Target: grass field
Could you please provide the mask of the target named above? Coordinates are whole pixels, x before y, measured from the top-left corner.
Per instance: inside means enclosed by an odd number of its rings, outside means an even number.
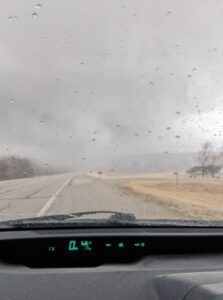
[[[89,176],[103,180],[113,180],[115,184],[117,184],[122,192],[129,195],[136,195],[145,201],[151,202],[152,201],[159,203],[160,206],[170,208],[171,210],[176,212],[176,216],[179,215],[185,219],[204,220],[223,220],[223,176],[216,178],[207,177],[205,178],[200,177],[192,178],[187,174],[183,173],[179,173],[178,182],[176,176],[172,173],[160,173],[138,174],[111,176],[103,174],[99,175],[94,173]]]
[[[172,174],[165,174],[161,173],[159,174],[148,174],[141,178],[134,177],[123,183],[122,188],[131,193],[139,194],[144,197],[149,196],[153,196],[154,199],[176,211],[179,212],[187,218],[191,219],[208,220],[223,220],[223,178],[190,178],[188,175],[180,174],[178,183],[177,184],[176,176]]]

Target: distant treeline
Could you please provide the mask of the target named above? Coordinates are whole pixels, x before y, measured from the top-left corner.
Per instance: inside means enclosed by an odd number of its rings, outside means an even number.
[[[199,165],[193,167],[186,172],[189,173],[191,177],[195,177],[199,175],[200,175],[204,178],[205,176],[210,175],[214,177],[217,175],[222,175],[223,173],[223,145],[218,149],[217,150],[211,142],[205,142],[202,146],[201,144],[201,149],[198,154],[197,157],[197,161]]]
[[[53,169],[51,168],[47,165],[41,166],[41,165],[34,162],[30,159],[29,158],[14,156],[0,156],[0,180],[14,179],[23,178],[33,177],[35,176],[48,175],[52,174],[59,173],[58,170]]]

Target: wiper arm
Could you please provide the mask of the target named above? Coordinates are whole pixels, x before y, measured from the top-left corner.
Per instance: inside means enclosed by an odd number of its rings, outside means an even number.
[[[181,220],[159,219],[152,220],[144,219],[136,219],[135,214],[105,210],[103,211],[97,210],[93,211],[87,211],[72,213],[53,215],[49,215],[45,216],[6,221],[0,222],[0,229],[3,230],[15,229],[50,228],[62,228],[71,227],[76,228],[81,226],[81,228],[102,227],[109,227],[118,226],[148,228],[154,227],[158,228],[162,227],[169,228],[175,227],[182,228],[191,228],[206,227],[204,228],[213,227],[218,228],[223,226],[223,221],[209,221],[187,220]],[[82,216],[93,215],[97,214],[110,214],[109,218],[81,218]]]
[[[101,211],[97,210],[99,211],[89,211],[74,213],[68,215],[71,217],[64,221],[68,222],[66,221],[72,221],[77,218],[79,218],[83,216],[89,215],[100,214],[111,214],[111,216],[105,221],[113,221],[111,222],[120,221],[127,221],[131,222],[136,221],[136,218],[134,214],[120,212],[114,211]]]
[[[133,223],[137,221],[134,214],[118,212],[116,211],[86,211],[84,212],[80,212],[64,214],[54,215],[50,215],[39,217],[19,219],[17,220],[12,220],[0,222],[0,228],[10,227],[17,228],[34,227],[45,226],[43,225],[52,226],[62,225],[68,224],[77,223],[76,224],[93,222],[98,223],[107,223],[111,224],[120,223],[120,224],[125,223]],[[93,215],[95,214],[112,214],[108,219],[100,218],[96,219],[92,218],[86,219],[77,219],[86,215]]]

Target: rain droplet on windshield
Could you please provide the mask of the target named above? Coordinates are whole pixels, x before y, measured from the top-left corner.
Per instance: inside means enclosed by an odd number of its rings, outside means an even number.
[[[35,9],[41,9],[42,8],[42,4],[38,3],[38,5],[37,3],[35,7],[37,8]]]
[[[83,66],[84,64],[84,62],[82,62],[79,64]]]
[[[9,101],[10,103],[14,103],[15,101],[15,100],[11,98]]]
[[[178,135],[175,137],[178,139],[182,138]]]
[[[171,11],[167,11],[167,15],[171,15],[173,13]]]
[[[135,136],[140,137],[140,134],[136,133],[134,133]]]
[[[11,21],[14,19],[10,16],[9,18],[8,16],[8,20]]]
[[[39,17],[37,13],[35,11],[33,14],[32,12],[32,16],[35,20],[36,19]]]
[[[171,127],[167,127],[166,130],[171,130]]]

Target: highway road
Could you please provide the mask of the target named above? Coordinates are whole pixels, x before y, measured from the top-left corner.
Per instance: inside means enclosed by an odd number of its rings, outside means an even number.
[[[160,219],[177,218],[181,217],[169,208],[163,206],[154,199],[144,199],[136,195],[130,195],[122,192],[118,183],[114,180],[109,180],[89,177],[83,174],[62,174],[58,175],[35,177],[35,178],[0,181],[0,221],[32,217],[37,217],[54,214],[59,214],[95,210],[111,210],[130,213],[134,213],[137,218],[150,219]]]

